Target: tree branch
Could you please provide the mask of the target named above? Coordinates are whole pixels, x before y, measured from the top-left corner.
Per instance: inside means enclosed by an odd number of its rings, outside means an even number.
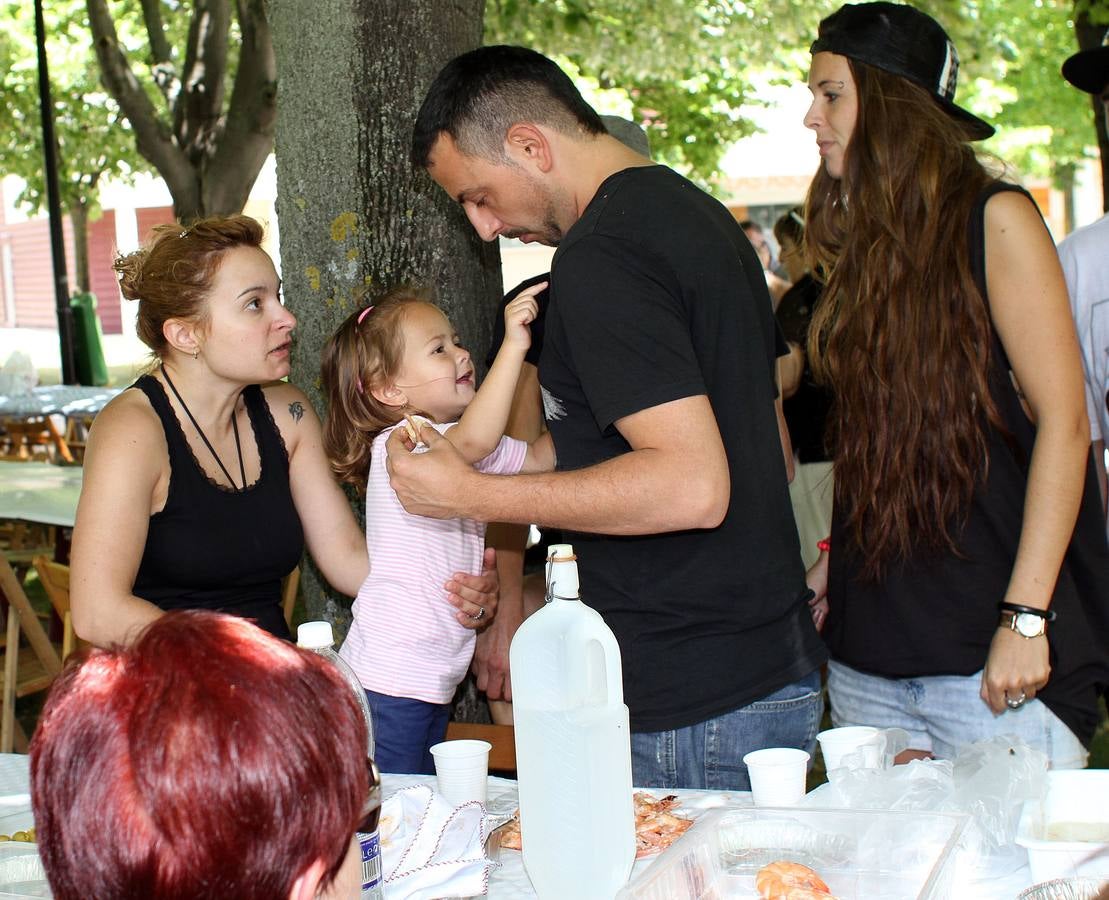
[[[174,108],[174,133],[180,146],[194,165],[200,165],[204,156],[209,153],[220,125],[220,114],[223,102],[223,83],[226,70],[230,19],[229,0],[196,0],[190,24],[181,89]]]
[[[113,19],[107,7],[106,0],[86,0],[90,28],[104,86],[117,102],[129,121],[136,138],[137,150],[161,173],[177,205],[196,189],[195,179],[188,161],[175,145],[170,134],[147,95],[132,72],[129,62],[119,43]]]
[[[151,66],[156,84],[172,109],[179,87],[177,73],[172,61],[172,49],[166,36],[161,13],[161,0],[141,0],[142,12],[151,52]]]
[[[265,12],[264,0],[237,0],[237,4],[242,43],[229,106],[222,133],[207,171],[204,188],[205,206],[209,212],[239,212],[244,205],[257,174],[272,148],[276,115],[276,64],[269,24]]]

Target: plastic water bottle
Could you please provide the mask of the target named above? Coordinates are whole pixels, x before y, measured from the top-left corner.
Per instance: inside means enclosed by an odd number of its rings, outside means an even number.
[[[623,701],[621,661],[618,644],[600,614],[580,601],[576,559],[571,545],[561,544],[547,548],[547,604],[523,622],[509,648],[524,865],[539,898],[612,898],[628,879],[636,853],[631,770],[629,712]]]
[[[334,649],[334,637],[331,624],[325,620],[302,623],[297,630],[297,643],[299,647],[310,650],[329,660],[343,676],[353,690],[366,722],[367,732],[367,764],[371,782],[371,791],[377,779],[376,768],[372,760],[375,750],[374,730],[372,716],[365,693],[356,674]],[[366,831],[360,829],[357,833],[362,859],[362,875],[361,900],[384,900],[383,881],[379,836],[377,828],[377,814],[380,810],[373,810],[363,823]]]

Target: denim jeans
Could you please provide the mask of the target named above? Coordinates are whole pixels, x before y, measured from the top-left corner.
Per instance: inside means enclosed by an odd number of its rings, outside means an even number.
[[[769,747],[790,747],[804,749],[812,755],[823,711],[823,701],[819,669],[804,678],[744,707],[691,726],[662,732],[640,732],[631,734],[633,782],[638,787],[707,789],[720,790],[750,790],[750,784],[743,756],[748,752]]]
[[[934,676],[898,679],[886,678],[861,672],[840,663],[829,662],[828,683],[832,722],[836,725],[869,725],[883,728],[900,727],[910,734],[909,748],[932,751],[938,758],[953,759],[963,745],[1002,735],[1013,735],[1046,754],[1053,768],[1085,768],[1088,753],[1075,735],[1038,699],[1029,700],[1016,710],[1008,709],[999,715],[994,714],[979,695],[982,673],[966,676]]]
[[[450,710],[449,704],[434,704],[414,699],[395,697],[366,690],[366,696],[370,706],[374,724],[375,750],[374,758],[380,771],[395,774],[435,774],[430,747],[444,739]]]

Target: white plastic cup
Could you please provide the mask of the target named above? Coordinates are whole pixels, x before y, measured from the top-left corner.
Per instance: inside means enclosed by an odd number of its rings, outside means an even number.
[[[810,757],[807,752],[793,748],[768,748],[747,753],[742,759],[748,769],[754,803],[756,807],[775,806],[792,806],[799,802],[805,794],[807,766]]]
[[[862,768],[877,768],[879,764],[880,745],[881,741],[879,729],[869,726],[847,726],[829,729],[819,733],[817,737],[824,759],[826,771],[841,768],[847,755],[858,751]]]
[[[487,794],[488,761],[491,743],[481,740],[464,739],[445,741],[432,746],[430,750],[435,763],[438,791],[453,807],[471,801],[485,803]]]

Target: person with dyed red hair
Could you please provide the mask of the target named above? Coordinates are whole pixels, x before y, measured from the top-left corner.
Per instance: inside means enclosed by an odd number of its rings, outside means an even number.
[[[94,651],[78,665],[67,667],[52,689],[30,749],[31,794],[41,854],[54,897],[60,900],[131,898],[241,900],[293,900],[357,898],[360,892],[360,856],[354,832],[366,815],[375,816],[367,767],[365,723],[350,689],[329,662],[267,634],[239,617],[203,611],[180,611],[158,618],[129,645]]]

